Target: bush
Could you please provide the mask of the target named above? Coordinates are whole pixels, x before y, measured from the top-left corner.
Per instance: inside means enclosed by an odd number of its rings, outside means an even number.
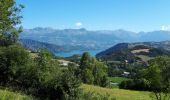
[[[21,76],[22,78],[21,74],[25,72],[28,68],[29,62],[30,64],[30,59],[29,54],[26,50],[21,47],[17,45],[10,45],[12,46],[0,48],[0,82],[6,84],[22,83],[20,82],[22,81],[18,80]]]
[[[119,86],[119,88],[123,89],[127,89],[138,90],[143,90],[141,91],[149,90],[149,84],[147,80],[145,79],[133,79],[135,80],[129,79],[131,80],[126,80],[121,82]]]
[[[35,95],[41,99],[42,100],[48,99],[53,100],[78,100],[79,96],[79,95],[81,92],[79,88],[80,84],[80,80],[79,82],[70,71],[67,71],[63,72],[58,76],[54,79],[45,84],[41,84],[40,82],[39,88],[37,85],[37,89],[35,86],[34,89],[36,89]]]

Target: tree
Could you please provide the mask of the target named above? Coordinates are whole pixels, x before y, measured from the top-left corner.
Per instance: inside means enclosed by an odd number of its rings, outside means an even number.
[[[32,88],[36,90],[34,94],[35,95],[39,97],[46,98],[52,98],[50,97],[54,95],[49,93],[51,93],[50,91],[56,92],[54,88],[52,87],[57,84],[55,82],[55,78],[58,76],[59,72],[59,66],[57,62],[52,58],[52,54],[45,50],[40,50],[38,53],[37,57],[34,58],[35,68],[34,72],[35,71],[34,75],[36,78],[35,83],[31,85],[33,86]]]
[[[29,58],[29,53],[24,49],[21,47],[17,45],[10,45],[12,46],[0,48],[0,75],[1,73],[0,77],[0,81],[4,83],[13,83],[11,82],[16,81],[17,78],[21,76],[18,74],[23,72],[21,71],[26,68],[29,62],[30,56]]]
[[[158,57],[154,59],[149,62],[150,65],[146,74],[146,78],[150,83],[150,88],[153,92],[154,93],[157,100],[170,100],[170,95],[169,97],[170,89],[170,72],[169,74],[170,70],[170,57],[164,56],[162,57]]]
[[[86,69],[89,65],[91,58],[90,59],[90,54],[87,52],[85,52],[85,54],[84,52],[80,61],[80,69],[82,70]]]
[[[59,100],[79,100],[79,97],[81,93],[81,89],[79,87],[81,83],[81,81],[77,78],[74,76],[74,71],[73,71],[69,69],[67,70],[66,70],[57,77],[56,82],[56,83],[60,84],[57,86],[56,84],[57,93],[56,91],[57,95],[55,95],[59,97],[57,97],[58,99]],[[50,99],[53,100],[55,99]]]
[[[86,53],[83,53],[80,64],[79,68],[78,72],[79,70],[80,79],[81,77],[82,82],[90,84],[93,84],[105,87],[109,84],[107,83],[109,83],[107,77],[107,67],[104,63],[97,60],[96,59],[96,58],[90,56],[89,53],[85,52]]]
[[[17,42],[19,33],[22,31],[22,27],[16,28],[21,22],[22,15],[21,17],[20,12],[23,7],[22,5],[17,5],[15,1],[16,0],[0,0],[0,46],[7,46],[13,44]]]
[[[52,54],[49,52],[45,50],[41,50],[38,54],[38,55],[35,59],[36,69],[37,67],[36,71],[37,69],[37,75],[39,79],[39,82],[44,85],[54,78],[57,75],[59,66],[57,62],[52,58]]]
[[[68,66],[68,69],[62,69],[61,66],[59,66],[58,62],[53,58],[52,54],[45,50],[41,50],[38,55],[35,59],[35,65],[36,71],[35,75],[37,78],[36,83],[35,85],[34,83],[32,88],[34,89],[33,94],[43,100],[45,99],[56,100],[78,100],[80,91],[79,89],[80,83],[79,79],[75,77],[74,68],[75,66],[71,64],[71,65]]]
[[[102,62],[100,62],[93,58],[94,59],[93,66],[93,72],[94,80],[94,84],[104,87],[108,86],[109,85],[108,82],[109,84],[107,77],[107,66]]]

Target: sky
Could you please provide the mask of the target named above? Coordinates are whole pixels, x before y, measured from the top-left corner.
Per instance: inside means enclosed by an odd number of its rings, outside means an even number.
[[[19,4],[23,4],[25,7],[22,12],[23,17],[22,21],[22,25],[23,27],[28,29],[38,27],[49,27],[57,29],[64,29],[73,28],[71,29],[85,28],[89,30],[111,30],[122,29],[136,32],[143,31],[166,30],[170,31],[170,0],[17,0],[15,1]]]

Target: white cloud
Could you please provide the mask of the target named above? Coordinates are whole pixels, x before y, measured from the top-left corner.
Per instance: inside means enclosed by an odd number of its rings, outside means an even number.
[[[80,22],[76,22],[78,23],[75,23],[76,28],[77,27],[81,27],[83,24]]]
[[[170,25],[162,25],[161,28],[161,30],[166,31],[170,31]]]

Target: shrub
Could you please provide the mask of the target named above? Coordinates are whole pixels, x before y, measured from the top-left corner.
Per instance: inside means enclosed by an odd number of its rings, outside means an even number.
[[[133,79],[135,80],[129,79],[131,80],[126,80],[121,82],[119,86],[119,88],[123,89],[127,89],[138,90],[151,90],[149,88],[149,84],[147,80],[145,79]]]

